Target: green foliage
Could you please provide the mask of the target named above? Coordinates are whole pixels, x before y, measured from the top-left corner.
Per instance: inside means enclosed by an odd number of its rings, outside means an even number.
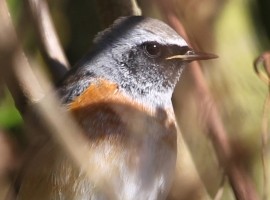
[[[15,107],[15,106],[9,93],[5,92],[8,94],[0,101],[0,127],[6,129],[13,129],[17,126],[21,124],[22,120],[20,115]]]
[[[23,1],[15,0],[8,0],[7,2],[11,13],[12,15],[13,20],[14,18],[15,23],[17,22],[20,17],[22,13],[23,3]]]

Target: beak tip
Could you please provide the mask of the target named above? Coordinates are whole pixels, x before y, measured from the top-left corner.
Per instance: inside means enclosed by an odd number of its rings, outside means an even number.
[[[219,58],[219,56],[214,54],[207,54],[209,55],[209,59],[215,59]]]
[[[204,60],[215,59],[219,57],[220,56],[215,55],[215,54],[199,52],[192,52],[191,54],[177,55],[176,55],[166,58],[168,60],[175,59],[179,59],[183,61],[189,61]]]
[[[204,60],[217,59],[219,56],[216,55],[211,53],[194,52],[194,59],[192,60]]]

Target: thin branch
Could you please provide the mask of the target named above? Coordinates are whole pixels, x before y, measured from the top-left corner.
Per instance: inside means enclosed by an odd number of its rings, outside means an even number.
[[[10,17],[6,3],[4,0],[1,0],[0,13],[0,53],[1,73],[2,77],[6,82],[14,99],[16,105],[18,110],[23,113],[26,106],[36,101],[37,101],[43,97],[43,91],[40,86],[37,80],[34,76],[31,69],[27,63],[27,61],[22,52],[21,48],[17,45],[17,41],[13,27],[12,28]],[[28,74],[28,76],[25,75]]]
[[[254,200],[259,199],[257,193],[253,184],[250,178],[246,172],[233,158],[233,151],[230,143],[225,129],[222,123],[219,112],[210,92],[204,79],[199,62],[193,62],[189,69],[194,79],[196,91],[197,99],[201,102],[198,102],[199,108],[199,113],[209,113],[206,117],[206,126],[208,129],[208,133],[216,152],[218,159],[220,163],[224,168],[226,173],[227,174],[235,195],[238,200]],[[190,42],[184,28],[174,12],[173,6],[171,1],[159,0],[159,5],[162,12],[171,26],[190,43]]]
[[[30,13],[31,19],[34,23],[36,34],[38,38],[41,50],[46,61],[51,74],[55,82],[59,81],[68,70],[71,67],[65,55],[55,30],[50,14],[46,0],[26,0],[26,4]]]
[[[99,12],[102,25],[105,28],[112,24],[114,20],[121,16],[137,15],[141,15],[141,11],[137,4],[136,0],[107,0],[103,1],[97,0],[96,3],[97,1],[98,8],[100,12]]]
[[[223,196],[224,190],[226,179],[227,178],[225,174],[223,172],[222,176],[221,183],[220,181],[219,187],[216,194],[215,195],[214,200],[221,200]]]
[[[102,193],[105,194],[114,199],[115,194],[110,184],[106,181],[106,177],[99,173],[99,166],[92,164],[94,165],[89,166],[89,161],[93,156],[88,144],[81,130],[68,113],[65,112],[60,106],[57,100],[53,95],[43,98],[44,94],[42,89],[39,84],[22,52],[17,40],[11,21],[7,6],[5,0],[0,0],[0,64],[0,75],[4,77],[9,89],[18,108],[27,126],[28,126],[35,130],[35,133],[39,133],[50,136],[57,142],[71,159],[71,161],[85,173],[91,183],[92,181],[97,190],[102,190]],[[44,75],[38,78],[46,80]]]
[[[267,84],[268,88],[268,92],[264,105],[263,113],[262,117],[261,140],[261,157],[263,169],[263,200],[267,200],[268,198],[269,186],[269,180],[268,180],[270,176],[269,165],[269,123],[270,101],[270,52],[265,52],[262,54],[255,60],[254,65],[254,69],[256,73],[261,80]],[[263,68],[261,70],[261,63]]]
[[[0,129],[0,199],[10,200],[14,200],[14,191],[10,189],[10,185],[12,184],[12,177],[11,175],[17,170],[21,163],[20,162],[18,149],[18,145],[14,138],[10,137],[10,133]]]

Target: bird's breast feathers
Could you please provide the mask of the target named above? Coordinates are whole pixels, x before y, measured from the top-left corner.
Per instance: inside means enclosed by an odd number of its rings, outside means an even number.
[[[120,199],[155,199],[159,196],[163,196],[162,193],[166,194],[167,189],[170,184],[171,174],[174,169],[176,153],[176,127],[173,112],[171,108],[159,108],[155,110],[149,108],[135,101],[130,97],[119,90],[118,85],[103,79],[99,79],[95,84],[91,84],[81,95],[75,98],[73,102],[69,104],[69,108],[77,121],[81,125],[89,139],[91,146],[97,154],[95,162],[99,165],[105,174],[114,183],[113,186],[117,193],[121,190]]]
[[[92,84],[80,95],[67,105],[74,116],[77,122],[83,127],[90,139],[109,136],[116,135],[120,135],[123,137],[136,137],[140,135],[156,138],[171,138],[172,142],[176,142],[172,138],[175,134],[175,121],[172,108],[163,108],[159,107],[154,109],[137,102],[126,94],[119,90],[118,85],[109,81],[101,79]]]
[[[22,193],[31,195],[34,199],[110,199],[102,189],[114,191],[117,199],[127,199],[131,200],[140,199],[162,199],[167,195],[175,165],[176,155],[176,127],[172,113],[164,109],[151,110],[134,101],[126,95],[120,92],[117,85],[105,80],[99,80],[95,84],[91,84],[81,95],[74,99],[68,106],[76,121],[81,125],[88,140],[90,149],[92,154],[89,158],[89,168],[97,169],[97,180],[105,180],[108,186],[101,189],[97,189],[93,182],[86,177],[81,169],[74,166],[67,155],[54,144],[46,144],[37,157],[33,159],[35,164],[31,169],[21,188]],[[32,184],[38,180],[39,184]]]

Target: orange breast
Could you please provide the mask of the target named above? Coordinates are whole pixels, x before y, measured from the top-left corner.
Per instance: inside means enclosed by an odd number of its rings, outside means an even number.
[[[107,101],[112,98],[113,98],[117,91],[118,91],[118,87],[117,84],[112,83],[108,81],[101,79],[97,81],[97,83],[92,84],[78,97],[71,103],[69,104],[69,108],[72,110],[76,110],[76,109],[84,107],[95,103]]]
[[[176,158],[176,130],[174,119],[168,110],[161,108],[156,110],[147,108],[141,104],[135,102],[129,97],[123,94],[118,90],[118,86],[105,80],[100,80],[89,86],[84,92],[68,105],[70,110],[78,122],[83,128],[89,139],[90,154],[84,156],[89,157],[89,169],[98,169],[97,176],[97,180],[101,180],[109,183],[110,189],[118,195],[116,199],[148,199],[149,193],[154,193],[165,196],[169,188],[171,181],[171,175],[174,170]],[[97,190],[90,180],[80,171],[58,147],[55,143],[47,143],[44,147],[34,159],[31,169],[24,180],[23,188],[21,188],[22,198],[31,196],[34,199],[39,199],[41,193],[43,199],[95,199],[103,190]],[[164,181],[160,187],[160,180]],[[102,188],[107,191],[108,187]]]
[[[145,137],[162,138],[162,140],[166,141],[175,148],[176,142],[176,129],[174,119],[172,114],[164,108],[156,110],[148,108],[143,105],[136,102],[126,95],[122,94],[118,89],[117,84],[101,79],[94,84],[91,84],[84,92],[71,103],[68,105],[71,111],[80,125],[84,128],[86,135],[93,139],[103,140],[105,138],[112,140],[121,138],[121,141],[131,137],[136,140],[140,140]]]

